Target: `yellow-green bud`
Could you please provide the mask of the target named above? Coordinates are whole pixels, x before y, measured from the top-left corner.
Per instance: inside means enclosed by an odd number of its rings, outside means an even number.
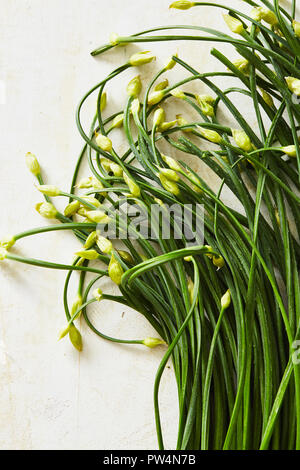
[[[168,79],[164,79],[164,80],[160,82],[154,87],[154,91],[159,91],[163,90],[168,87],[169,83]]]
[[[292,77],[286,77],[285,79],[290,90],[291,91],[298,96],[300,96],[300,80],[296,78]]]
[[[105,171],[107,171],[108,173],[111,171],[110,164],[111,166],[111,161],[108,159],[104,157],[101,157],[100,160],[101,164]]]
[[[137,98],[141,91],[142,87],[142,83],[140,77],[140,75],[139,75],[130,80],[130,81],[127,86],[126,91],[128,95],[133,97],[136,98]]]
[[[160,91],[155,91],[149,94],[148,99],[148,105],[152,106],[160,102],[163,98],[165,94],[165,90],[158,90]]]
[[[103,297],[103,293],[101,289],[99,288],[98,288],[94,290],[93,293],[93,297],[98,301],[100,301]]]
[[[260,89],[261,91],[262,97],[266,104],[270,106],[270,107],[274,107],[274,101],[271,95],[264,90],[265,89]]]
[[[73,318],[73,316],[82,305],[82,296],[79,294],[78,293],[72,305],[71,311],[71,315]],[[76,318],[78,318],[78,314]],[[80,311],[79,313],[81,313]],[[75,321],[75,318],[74,319]]]
[[[94,260],[99,258],[99,254],[96,250],[90,249],[88,250],[81,250],[75,253],[75,255],[84,259],[90,260]]]
[[[181,89],[177,88],[174,89],[170,91],[171,95],[179,99],[185,99],[185,95],[183,91]]]
[[[179,114],[176,115],[177,122],[179,126],[185,126],[189,124],[189,122]],[[182,129],[183,132],[188,133],[193,131],[193,128],[191,127],[186,127],[188,128]]]
[[[199,94],[201,95],[196,95],[198,100],[198,98],[203,101],[210,104],[214,104],[215,102],[215,97],[214,99],[211,95],[203,94]]]
[[[105,108],[107,103],[107,96],[106,92],[103,92],[101,96],[100,103],[100,109],[101,113]]]
[[[165,111],[162,109],[164,108],[159,107],[159,108],[155,110],[153,117],[153,126],[159,126],[164,122],[165,118]]]
[[[230,306],[231,302],[231,296],[229,288],[223,296],[222,295],[221,302],[221,307],[224,311],[225,310]]]
[[[203,193],[203,190],[199,187],[201,186],[201,182],[197,176],[190,172],[188,172],[187,175],[189,178],[194,184],[195,185],[192,185],[193,190],[198,193]]]
[[[233,65],[241,72],[246,75],[248,75],[250,70],[250,64],[248,60],[244,59],[241,58],[233,62]]]
[[[7,250],[11,248],[15,243],[16,241],[14,237],[10,235],[3,237],[0,241],[0,247],[5,248]]]
[[[164,122],[159,125],[158,129],[160,132],[164,132],[175,126],[177,124],[177,120],[175,120],[168,122]]]
[[[98,247],[103,253],[107,254],[111,253],[111,252],[113,248],[112,242],[108,239],[98,234],[97,237],[96,242]]]
[[[239,148],[246,152],[250,152],[253,149],[251,141],[247,134],[243,131],[242,130],[238,130],[232,129],[232,132],[233,138]]]
[[[95,197],[91,196],[81,196],[81,199],[84,201],[83,206],[87,208],[89,208],[89,204],[91,204],[98,208],[99,206],[100,208],[101,204]]]
[[[215,115],[213,106],[207,102],[201,99],[202,98],[198,95],[196,95],[196,98],[200,108],[202,112],[205,116],[212,117]]]
[[[130,109],[132,114],[138,114],[140,109],[140,103],[138,99],[139,98],[135,98],[132,102],[131,107]]]
[[[123,113],[118,115],[113,119],[111,126],[113,128],[121,128],[123,125],[124,115]]]
[[[96,223],[106,224],[110,222],[110,218],[108,217],[106,213],[100,210],[95,210],[91,211],[86,211],[84,215],[85,216],[90,220]]]
[[[82,351],[83,348],[82,339],[81,335],[79,331],[75,326],[76,325],[71,324],[70,327],[69,332],[69,336],[70,340],[73,345],[78,351]]]
[[[194,285],[193,281],[189,278],[187,282],[187,284],[189,295],[191,305],[193,303],[194,289]]]
[[[97,178],[93,177],[92,178],[92,187],[97,190],[103,189],[104,187],[102,183]],[[103,197],[106,193],[102,193]]]
[[[164,189],[174,195],[177,196],[180,194],[180,190],[177,184],[169,179],[164,175],[161,173],[159,173],[159,178]]]
[[[64,214],[67,218],[68,217],[75,215],[80,207],[80,202],[76,200],[75,200],[68,204],[64,210]]]
[[[139,52],[132,55],[129,60],[130,65],[134,66],[138,66],[146,64],[152,62],[156,57],[149,51],[141,51],[143,52]]]
[[[201,134],[201,135],[211,142],[214,143],[218,144],[222,142],[222,138],[216,131],[200,127],[199,126],[199,130]]]
[[[300,38],[300,22],[299,22],[295,20],[293,20],[293,27],[296,37]]]
[[[176,64],[176,62],[173,58],[173,57],[171,57],[167,63],[164,68],[166,69],[164,70],[169,70],[173,69]],[[178,54],[177,53],[172,56],[176,57],[178,57]]]
[[[0,261],[4,260],[5,259],[7,254],[7,250],[3,247],[0,247]]]
[[[254,8],[251,12],[250,16],[251,16],[252,19],[258,22],[262,20],[262,13],[260,9],[258,8]]]
[[[244,28],[242,22],[236,18],[228,14],[224,14],[223,17],[227,25],[231,31],[232,32],[236,34],[242,34],[244,30]]]
[[[53,185],[38,185],[36,186],[39,191],[44,194],[51,197],[59,196],[61,193],[60,189],[57,187]]]
[[[112,149],[112,142],[108,137],[101,134],[98,134],[96,137],[96,142],[100,149],[106,152],[110,153]]]
[[[122,177],[123,172],[122,168],[119,164],[113,163],[111,163],[110,167],[115,177]]]
[[[119,45],[118,44],[119,35],[117,33],[113,32],[112,32],[109,37],[109,43],[113,46]]]
[[[118,250],[117,249],[118,253],[123,260],[129,264],[133,265],[134,264],[134,260],[130,253],[126,251],[122,250]]]
[[[181,171],[181,167],[176,160],[171,157],[167,156],[162,154],[161,156],[164,162],[168,165],[171,170],[177,171]]]
[[[88,189],[92,187],[92,177],[88,177],[86,178],[82,178],[78,183],[76,186],[77,188],[82,189]]]
[[[83,246],[86,250],[90,249],[96,242],[97,236],[98,236],[97,231],[94,231],[90,233],[86,240],[84,245]]]
[[[282,151],[287,155],[291,157],[295,157],[297,156],[296,147],[295,145],[289,145],[291,146],[286,146],[281,148]]]
[[[123,271],[122,267],[119,262],[115,259],[114,255],[112,254],[110,262],[108,268],[108,272],[109,276],[113,282],[119,285],[121,284],[122,274],[123,276]]]
[[[30,152],[28,152],[25,157],[26,164],[29,170],[32,174],[36,176],[40,174],[40,166],[37,159],[35,155],[34,155]]]
[[[225,261],[224,261],[223,257],[219,256],[213,256],[213,264],[219,268],[220,269],[225,265]]]
[[[180,179],[179,175],[173,170],[172,169],[160,168],[160,175],[162,175],[169,180],[172,181],[178,182]]]
[[[124,180],[128,187],[132,196],[135,197],[139,197],[140,195],[140,189],[138,185],[124,172],[123,171],[123,176]]]
[[[67,327],[63,328],[59,333],[58,340],[60,340],[66,336],[69,332],[70,330],[70,326],[72,325],[68,324]]]
[[[36,204],[35,208],[40,215],[44,217],[49,219],[53,219],[57,217],[58,212],[54,205],[48,202],[44,202]]]
[[[209,252],[205,253],[205,257],[206,256],[211,259],[214,258],[212,257],[214,256],[209,253],[213,251],[213,248],[209,245],[204,245],[204,246],[208,251]]]
[[[144,339],[143,342],[144,345],[150,348],[154,348],[159,345],[166,345],[165,341],[162,340],[158,338],[148,337]]]
[[[187,0],[180,0],[172,3],[169,7],[170,8],[178,9],[182,10],[186,10],[189,9],[195,5],[195,2],[191,2]]]
[[[256,9],[260,12],[258,13],[257,14],[258,17],[260,13],[260,19],[262,19],[266,22],[272,26],[274,26],[278,24],[278,20],[277,17],[274,12],[264,7],[259,7]]]

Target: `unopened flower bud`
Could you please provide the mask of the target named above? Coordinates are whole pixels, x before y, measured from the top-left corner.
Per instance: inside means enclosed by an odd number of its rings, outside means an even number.
[[[68,324],[67,327],[63,328],[59,333],[58,340],[60,340],[66,336],[69,332],[70,330],[70,326],[72,325]]]
[[[251,141],[249,137],[244,131],[232,129],[232,132],[233,138],[239,148],[246,152],[250,152],[253,149]]]
[[[300,22],[299,22],[295,20],[293,20],[293,27],[296,37],[300,38]]]
[[[30,152],[28,152],[25,157],[26,164],[31,173],[36,176],[40,174],[40,166],[37,159],[35,155],[34,155]]]
[[[180,179],[179,175],[174,170],[165,168],[160,168],[160,175],[162,175],[169,180],[172,181],[178,182]]]
[[[165,111],[162,109],[164,108],[159,107],[159,108],[155,110],[153,117],[153,126],[158,126],[164,122],[165,118]]]
[[[51,197],[59,196],[61,193],[60,189],[57,187],[53,185],[38,185],[36,186],[39,191],[44,194]]]
[[[112,242],[108,239],[98,234],[97,237],[96,241],[97,245],[101,252],[102,252],[106,254],[112,253],[111,252],[113,248]]]
[[[73,345],[78,351],[82,351],[83,348],[82,339],[81,335],[79,331],[75,326],[76,325],[71,324],[70,327],[69,332],[69,336],[70,340]]]
[[[249,75],[250,69],[250,64],[248,60],[242,58],[233,62],[233,65],[241,72],[246,75]]]
[[[115,177],[122,177],[123,171],[122,167],[119,164],[115,163],[112,162],[110,166],[111,170],[113,173]]]
[[[93,210],[91,211],[86,211],[84,215],[90,220],[96,223],[106,224],[110,222],[110,218],[108,217],[106,213],[100,210]]]
[[[132,196],[135,197],[139,197],[140,195],[140,189],[138,185],[124,172],[123,171],[123,176],[124,180],[128,187]]]
[[[111,128],[121,128],[123,125],[124,118],[124,114],[122,113],[118,115],[113,119],[111,126]]]
[[[133,97],[136,98],[137,98],[141,91],[142,87],[142,83],[140,77],[140,75],[139,75],[130,80],[130,81],[127,86],[126,91],[128,95]]]
[[[104,157],[102,157],[101,159],[100,157],[100,162],[105,171],[107,171],[109,173],[111,170],[110,166],[111,164],[111,160],[108,159]]]
[[[254,8],[251,12],[251,14],[250,15],[252,19],[258,22],[262,20],[262,13],[259,8]]]
[[[134,114],[138,114],[140,109],[140,103],[138,99],[139,98],[137,98],[133,100],[131,106],[131,113]]]
[[[86,240],[84,245],[83,246],[86,250],[90,249],[96,242],[97,236],[98,236],[97,231],[94,231],[90,233]]]
[[[165,94],[165,90],[158,90],[160,91],[155,91],[149,94],[148,99],[148,105],[152,106],[160,102],[163,98]]]
[[[171,95],[179,99],[185,99],[185,95],[183,91],[181,89],[177,88],[174,89],[170,91]]]
[[[117,33],[113,32],[112,32],[109,37],[109,41],[112,46],[114,46],[118,45],[118,43],[119,35]]]
[[[158,338],[148,337],[144,339],[143,342],[144,345],[150,348],[154,348],[159,345],[164,345],[166,344],[165,341],[162,340]]]
[[[81,250],[75,253],[75,255],[81,258],[89,260],[94,260],[99,258],[99,254],[96,250],[90,249],[88,250]]]
[[[76,214],[78,210],[80,207],[80,202],[76,200],[75,200],[68,204],[64,210],[64,214],[66,217],[70,217]]]
[[[103,92],[100,99],[100,109],[101,113],[105,108],[107,103],[107,96],[106,92]]]
[[[210,95],[206,94],[201,94],[196,96],[198,97],[198,98],[203,101],[210,104],[214,104],[215,102],[215,98]]]
[[[146,64],[152,62],[156,57],[149,51],[141,51],[143,52],[139,52],[132,55],[129,60],[130,65],[134,66],[138,66]]]
[[[171,58],[165,66],[165,70],[169,70],[173,69],[176,64],[176,61],[172,58],[174,57],[171,57]],[[173,55],[175,57],[179,56],[177,54],[177,53]]]
[[[185,126],[189,124],[189,122],[179,114],[176,115],[177,122],[179,126]],[[188,133],[193,131],[193,128],[191,127],[187,127],[184,129],[182,129],[183,132]]]
[[[189,9],[195,5],[195,2],[191,2],[187,0],[180,0],[172,3],[169,7],[170,8],[178,9],[182,10],[186,10]]]
[[[168,79],[165,79],[160,82],[154,87],[154,91],[159,91],[163,90],[169,86],[169,82]]]
[[[224,311],[225,310],[230,306],[231,302],[231,296],[229,288],[223,296],[222,295],[221,302],[221,307]]]
[[[77,183],[76,187],[80,189],[88,189],[92,187],[92,177],[86,177],[88,178],[83,178]]]
[[[100,208],[101,204],[95,197],[91,196],[81,196],[81,199],[84,201],[83,204],[84,207],[89,208],[89,205],[93,205],[98,208],[99,206]]]
[[[201,188],[201,182],[197,176],[190,172],[188,172],[187,176],[188,176],[190,180],[195,184],[192,185],[192,189],[196,192],[201,194],[204,191]]]
[[[177,120],[175,120],[168,122],[164,122],[159,125],[158,129],[160,132],[164,132],[175,126],[177,124]]]
[[[162,154],[163,155],[161,155],[164,162],[168,165],[171,170],[177,171],[181,171],[181,167],[176,160],[171,157],[167,156]]]
[[[14,237],[10,235],[3,237],[0,241],[0,247],[5,249],[8,250],[14,245],[16,241]]]
[[[274,26],[278,24],[278,20],[277,17],[274,12],[273,12],[265,7],[257,7],[257,10],[260,12],[256,15],[259,16],[259,13],[261,18],[263,20],[272,26]]]
[[[219,268],[220,269],[225,265],[225,261],[224,261],[223,257],[219,256],[213,256],[213,264]]]
[[[101,134],[98,134],[96,137],[96,142],[100,149],[106,152],[110,153],[112,150],[112,142],[108,137]]]
[[[71,315],[73,318],[73,316],[82,305],[82,296],[79,294],[78,294],[75,299],[72,305],[71,311]],[[79,314],[76,317],[77,319]],[[82,312],[78,312],[80,313]],[[75,321],[75,318],[74,319]]]
[[[218,144],[222,142],[222,138],[216,131],[200,127],[199,126],[199,130],[201,134],[201,135],[211,142],[214,143]]]
[[[103,293],[101,289],[99,288],[98,288],[94,290],[93,293],[93,297],[98,301],[100,301],[103,297]]]
[[[200,109],[205,116],[212,117],[215,115],[213,106],[207,102],[201,99],[202,98],[198,95],[196,95],[196,98],[199,105]]]
[[[44,202],[36,204],[35,208],[40,215],[44,217],[49,219],[53,219],[57,217],[58,212],[54,205],[48,202]]]
[[[232,32],[236,34],[242,34],[244,30],[244,28],[242,22],[236,18],[228,14],[224,14],[223,17],[227,25],[231,31]]]
[[[3,247],[0,247],[0,261],[4,260],[5,259],[7,254],[7,250]]]
[[[296,78],[292,77],[286,77],[285,79],[290,90],[291,91],[298,96],[300,96],[300,80]]]
[[[261,91],[262,97],[266,104],[270,106],[270,107],[274,107],[274,101],[271,95],[264,90],[265,89],[260,89]]]
[[[117,249],[118,253],[123,260],[129,264],[133,265],[134,264],[134,260],[130,253],[126,251],[122,250],[118,250]]]
[[[189,278],[187,282],[188,291],[190,300],[191,305],[193,303],[194,293],[194,285],[193,281]]]
[[[108,272],[109,276],[113,282],[119,285],[121,284],[122,274],[123,276],[123,271],[122,267],[118,261],[116,259],[113,254],[112,254],[110,262],[108,268]]]
[[[281,149],[284,153],[290,157],[294,157],[293,158],[297,156],[296,147],[295,145],[289,145],[291,146],[286,146],[281,148]]]
[[[161,182],[161,183],[165,190],[176,196],[179,196],[180,192],[180,190],[177,184],[169,179],[164,175],[161,173],[159,173],[159,178]]]

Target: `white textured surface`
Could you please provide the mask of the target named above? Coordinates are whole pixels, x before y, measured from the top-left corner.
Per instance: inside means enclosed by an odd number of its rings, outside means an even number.
[[[57,333],[64,323],[62,287],[66,272],[49,271],[4,261],[0,268],[0,449],[155,449],[156,443],[152,394],[155,373],[164,349],[147,350],[140,347],[115,345],[101,340],[81,325],[85,350],[79,355],[66,340],[57,343]],[[199,8],[184,12],[168,10],[169,0],[102,1],[96,0],[0,0],[1,13],[0,76],[1,171],[0,176],[1,214],[1,234],[16,233],[30,227],[47,224],[33,209],[34,204],[41,200],[25,167],[24,155],[28,150],[38,155],[47,182],[68,190],[72,168],[82,143],[73,119],[75,108],[82,94],[100,80],[137,47],[122,48],[95,60],[88,54],[92,49],[106,42],[111,30],[126,35],[153,26],[168,24],[192,24],[224,29],[221,11]],[[137,313],[113,304],[102,303],[94,313],[103,331],[122,337],[142,338],[153,334],[151,327]],[[69,263],[78,245],[71,235],[59,232],[31,238],[16,245],[15,252],[28,256]],[[209,54],[210,44],[179,43],[139,46],[139,50],[149,48],[159,55],[158,65],[165,62],[174,50],[200,70],[221,69]],[[177,414],[177,396],[172,370],[166,369],[161,389],[161,406],[167,447],[174,447],[176,440]],[[127,78],[138,72],[132,71],[119,84],[120,89],[108,95],[111,108],[123,99]],[[152,75],[152,67],[146,66],[140,72],[145,79]],[[242,2],[230,0],[230,5],[243,7]]]

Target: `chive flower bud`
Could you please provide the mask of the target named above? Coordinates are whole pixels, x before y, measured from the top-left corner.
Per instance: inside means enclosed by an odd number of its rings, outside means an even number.
[[[198,186],[201,186],[201,182],[197,176],[190,172],[188,172],[187,175],[189,178],[194,184],[192,186],[193,190],[198,193],[203,193],[203,190]]]
[[[164,80],[160,82],[154,87],[154,91],[159,91],[163,90],[168,87],[169,83],[168,79],[164,79]]]
[[[110,153],[112,150],[112,142],[108,137],[101,134],[98,134],[96,137],[96,142],[100,149],[106,152]]]
[[[89,260],[94,260],[99,258],[99,254],[96,250],[90,249],[88,250],[81,250],[75,253],[75,255],[81,258]]]
[[[113,248],[112,242],[108,239],[104,237],[99,234],[97,234],[96,243],[101,252],[105,253],[106,254],[110,254]]]
[[[94,298],[98,301],[100,301],[103,297],[103,293],[101,289],[99,288],[95,288],[97,289],[93,290],[93,294],[92,292]]]
[[[181,114],[177,114],[176,116],[177,122],[179,126],[185,126],[189,124],[189,122],[184,118],[183,118]],[[192,132],[193,130],[193,128],[192,127],[188,127],[184,129],[182,129],[183,132],[188,133]]]
[[[106,92],[103,92],[100,99],[100,109],[101,113],[105,108],[107,103],[107,96]]]
[[[227,25],[231,31],[232,32],[236,34],[242,34],[244,30],[244,28],[242,22],[236,18],[228,14],[224,14],[223,17]]]
[[[108,159],[104,157],[100,158],[100,160],[101,164],[105,171],[107,171],[109,173],[111,171],[110,164],[111,166],[111,161]]]
[[[198,103],[201,110],[204,115],[210,117],[214,117],[214,109],[212,105],[205,101],[201,99],[202,98],[198,95],[196,95],[196,98]]]
[[[174,89],[170,91],[171,95],[179,99],[185,99],[185,95],[183,91],[181,89],[177,88]]]
[[[37,189],[42,193],[48,196],[53,197],[59,196],[61,193],[60,189],[57,187],[53,185],[36,185]]]
[[[90,211],[85,211],[84,217],[85,216],[90,220],[96,223],[106,224],[110,222],[110,218],[104,212],[100,210],[94,210]]]
[[[123,260],[129,264],[133,265],[134,264],[135,264],[134,260],[130,253],[126,251],[122,250],[118,250],[117,249],[118,253]]]
[[[80,202],[76,200],[74,200],[66,206],[64,210],[64,214],[66,217],[70,217],[76,214],[78,210],[80,207]]]
[[[186,10],[191,8],[191,7],[195,6],[195,2],[191,2],[187,0],[180,0],[172,3],[169,7],[170,8],[178,9],[182,10]]]
[[[12,247],[15,243],[16,241],[14,237],[10,235],[3,237],[0,241],[0,247],[5,248],[7,250]]]
[[[160,175],[162,175],[169,180],[172,181],[178,182],[180,179],[179,175],[172,169],[160,168]]]
[[[132,55],[129,60],[130,65],[134,66],[138,66],[146,64],[151,62],[157,58],[149,51],[141,51],[143,52],[139,52]]]
[[[167,156],[162,154],[163,155],[161,155],[164,162],[168,165],[171,170],[177,171],[181,171],[181,167],[176,160],[171,157]]]
[[[264,7],[257,7],[256,10],[258,10],[257,15],[258,18],[260,15],[260,20],[258,20],[256,21],[264,20],[264,21],[272,26],[274,26],[278,24],[278,20],[277,17],[274,12]],[[255,15],[255,12],[252,13]]]
[[[166,344],[165,341],[162,340],[158,338],[148,337],[144,339],[143,342],[144,345],[150,348],[154,348],[159,345],[164,345]]]
[[[60,340],[66,336],[69,332],[70,330],[70,326],[72,325],[68,324],[67,327],[63,328],[59,333],[58,340]]]
[[[109,37],[109,43],[113,46],[114,46],[118,45],[119,35],[117,33],[113,32],[112,32]]]
[[[158,90],[160,91],[155,91],[149,94],[148,99],[148,105],[152,106],[160,102],[163,98],[165,94],[165,90]]]
[[[187,282],[188,291],[190,300],[191,305],[193,303],[194,289],[194,285],[193,281],[189,278]]]
[[[69,332],[69,336],[70,340],[73,345],[78,351],[82,351],[83,347],[82,343],[82,339],[81,335],[79,331],[75,326],[76,325],[71,324],[70,327]]]
[[[135,197],[139,197],[140,195],[140,189],[138,185],[124,172],[123,173],[123,178],[129,189],[132,196]]]
[[[153,117],[153,126],[159,126],[164,122],[165,118],[165,112],[163,108],[159,107],[159,108],[155,110]]]
[[[296,37],[300,38],[300,22],[299,22],[295,20],[293,20],[293,27]]]
[[[202,136],[206,138],[210,142],[218,144],[222,142],[222,138],[216,131],[200,127],[199,128],[200,132]]]
[[[115,177],[122,177],[123,171],[120,165],[112,162],[110,166],[111,170],[113,173]]]
[[[209,253],[213,251],[213,248],[209,245],[204,245],[204,246],[208,251],[209,252],[205,253],[205,257],[206,256],[211,259],[214,258],[212,257],[214,256]]]
[[[121,283],[121,279],[123,274],[123,270],[121,265],[120,264],[116,259],[113,254],[112,254],[110,262],[108,268],[108,272],[109,276],[114,283],[118,285],[122,284]]]
[[[111,126],[111,128],[121,128],[123,126],[124,114],[122,113],[118,115],[113,119]]]
[[[86,178],[82,178],[78,183],[76,186],[77,188],[82,189],[88,189],[92,187],[92,178],[90,177]]]
[[[71,311],[71,315],[73,318],[73,316],[82,305],[82,296],[79,294],[78,293],[72,305]],[[81,313],[80,311],[79,313]]]
[[[97,236],[98,236],[97,231],[94,231],[90,233],[85,242],[83,246],[86,250],[90,249],[96,242]]]
[[[159,174],[159,178],[161,183],[165,190],[176,196],[177,196],[180,194],[180,190],[177,184],[173,181],[167,178],[164,174],[160,173]]]
[[[176,64],[176,62],[171,56],[171,58],[167,63],[164,68],[166,69],[164,70],[169,70],[173,69]],[[174,54],[175,57],[179,56],[176,54],[178,53]]]
[[[231,296],[229,288],[223,296],[222,295],[221,302],[221,308],[224,310],[228,309],[231,303]]]
[[[40,174],[40,166],[37,159],[35,155],[30,152],[28,152],[25,157],[25,161],[28,168],[31,173],[36,176]]]
[[[219,268],[220,269],[225,265],[225,261],[224,261],[223,257],[219,256],[213,256],[213,264]]]
[[[7,250],[3,247],[0,247],[0,261],[4,260],[5,259],[7,254]]]
[[[164,122],[159,125],[158,129],[160,132],[164,132],[175,126],[177,124],[177,120],[175,120],[168,122]]]
[[[205,103],[214,104],[215,102],[215,98],[210,95],[206,94],[201,94],[196,96],[203,101],[207,102]]]
[[[246,75],[249,75],[250,69],[250,64],[248,60],[241,58],[233,62],[233,65],[241,72]]]
[[[281,147],[281,149],[284,153],[290,157],[295,157],[297,156],[296,147],[295,145],[291,145],[289,146]]]
[[[274,101],[271,95],[264,90],[265,89],[260,89],[261,91],[262,97],[266,104],[271,107],[274,107]]]
[[[91,196],[81,196],[81,198],[86,204],[83,203],[84,207],[89,208],[88,204],[91,204],[95,206],[96,207],[100,207],[101,205],[101,204],[95,197]]]
[[[288,87],[290,90],[291,91],[298,96],[300,96],[300,80],[296,78],[292,77],[286,77],[285,79],[287,83]]]
[[[130,81],[127,86],[126,91],[128,95],[133,97],[136,98],[137,98],[141,91],[142,87],[142,83],[140,77],[140,75],[139,75],[130,80]]]
[[[138,99],[139,98],[135,98],[132,102],[131,107],[130,109],[132,114],[138,114],[140,109],[140,103]]]
[[[36,204],[35,208],[40,215],[44,217],[49,219],[53,219],[57,217],[58,212],[54,205],[48,202],[44,202]]]
[[[256,8],[252,9],[252,10],[250,15],[252,19],[258,22],[262,20],[262,13],[260,9],[259,8]]]
[[[249,152],[253,149],[251,141],[247,134],[243,131],[242,130],[238,130],[232,129],[232,132],[233,138],[239,148],[246,152]]]

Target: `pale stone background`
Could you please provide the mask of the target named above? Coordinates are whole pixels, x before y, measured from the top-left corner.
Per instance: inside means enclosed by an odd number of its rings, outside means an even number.
[[[210,54],[211,43],[190,43],[148,44],[119,49],[98,58],[92,58],[88,52],[106,42],[110,32],[115,31],[122,35],[130,34],[152,26],[172,24],[194,24],[226,30],[220,10],[204,7],[186,11],[168,10],[169,0],[134,0],[127,2],[120,0],[0,0],[1,17],[0,76],[1,170],[0,174],[1,234],[16,233],[31,227],[47,224],[34,210],[34,204],[42,200],[24,163],[24,155],[28,150],[36,154],[43,168],[46,181],[68,191],[73,166],[82,144],[74,122],[75,108],[81,96],[135,50],[150,49],[158,54],[157,67],[164,63],[172,53],[176,52],[201,71],[223,69]],[[153,389],[154,377],[164,349],[149,350],[141,347],[122,346],[103,341],[81,324],[84,346],[82,354],[74,350],[67,339],[57,343],[57,333],[64,324],[62,292],[66,272],[50,271],[5,261],[0,265],[0,449],[153,449],[157,447],[153,408]],[[124,338],[142,338],[154,334],[153,330],[139,314],[114,304],[103,303],[92,312],[100,328],[106,333]],[[71,234],[59,232],[33,237],[20,242],[14,249],[16,253],[69,264],[78,245]],[[161,408],[167,448],[174,448],[176,441],[177,415],[177,394],[172,369],[166,369],[161,388]],[[131,71],[109,90],[109,107],[118,109],[117,102],[124,102],[126,82],[138,71]],[[143,78],[149,78],[154,71],[150,65],[139,70]],[[231,7],[248,8],[242,1],[229,1]],[[176,77],[187,76],[178,67]],[[232,55],[236,54],[230,47],[222,47]],[[256,126],[255,119],[249,115],[251,125]],[[63,201],[59,200],[59,207],[63,208]],[[225,196],[230,203],[230,194]]]

